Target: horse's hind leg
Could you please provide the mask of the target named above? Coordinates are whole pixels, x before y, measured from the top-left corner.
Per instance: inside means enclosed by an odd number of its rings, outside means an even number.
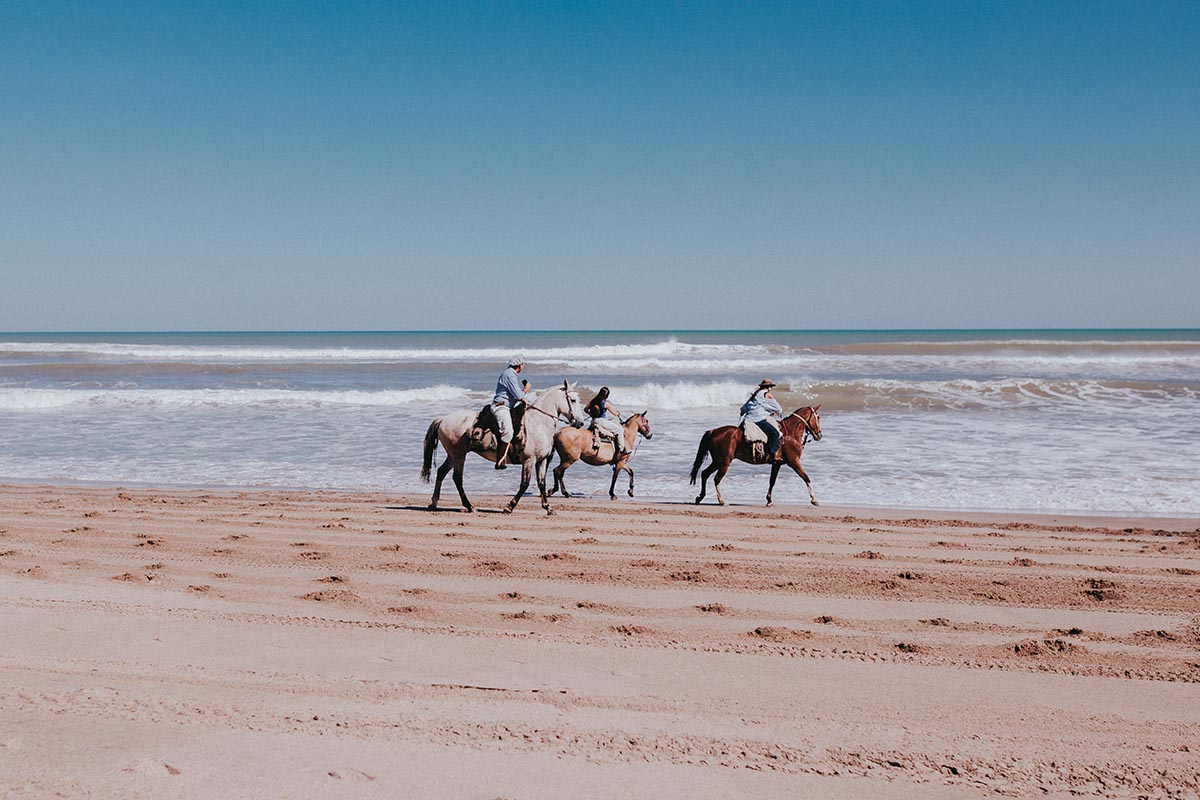
[[[629,481],[628,496],[632,498],[634,495],[634,471],[627,466],[625,468],[629,475]]]
[[[766,499],[766,506],[769,507],[773,505],[772,494],[779,472],[781,464],[780,462],[772,462],[769,484]]]
[[[717,465],[714,460],[712,464],[701,472],[701,489],[699,494],[695,499],[695,504],[700,504],[706,495],[708,480],[711,474],[717,470]]]
[[[443,482],[446,475],[450,470],[452,465],[450,456],[448,456],[439,467],[437,473],[433,492],[430,503],[428,507],[429,510],[436,510],[438,503]]]
[[[723,506],[727,505],[720,490],[720,484],[728,470],[726,469],[719,469],[714,477],[714,490],[716,494],[719,505]]]

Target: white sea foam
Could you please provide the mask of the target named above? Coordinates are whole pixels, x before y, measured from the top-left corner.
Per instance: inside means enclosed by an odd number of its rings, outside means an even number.
[[[178,345],[58,342],[0,342],[0,353],[9,356],[75,356],[125,361],[180,362],[228,362],[251,363],[276,361],[285,363],[338,362],[478,362],[503,364],[513,353],[514,348],[428,348],[318,347]],[[761,345],[687,344],[673,339],[657,343],[574,346],[523,349],[523,353],[530,363],[590,362],[624,358],[647,359],[745,353],[768,353],[770,348]]]
[[[401,406],[414,403],[461,403],[482,394],[457,387],[441,385],[407,390],[360,391],[356,390],[333,391],[266,389],[198,389],[194,390],[86,389],[38,389],[14,388],[0,389],[0,409],[17,411],[48,410],[70,407],[99,406],[131,406],[185,408],[210,407],[242,407]]]
[[[855,411],[918,410],[960,410],[969,411],[1073,405],[1117,408],[1131,404],[1173,403],[1182,400],[1200,401],[1200,386],[1179,386],[1082,380],[1050,380],[1027,378],[986,381],[964,380],[936,381],[864,380],[838,382],[794,378],[781,380],[773,395],[787,408],[820,403],[825,410]],[[659,410],[679,410],[713,408],[735,408],[749,397],[753,384],[734,381],[700,382],[679,381],[668,383],[653,382],[623,386],[610,385],[613,402],[624,410],[642,407]],[[593,394],[600,387],[581,383],[581,391]]]

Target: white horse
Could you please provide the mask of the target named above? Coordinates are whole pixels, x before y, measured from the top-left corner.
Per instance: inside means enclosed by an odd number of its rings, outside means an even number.
[[[556,424],[560,418],[574,425],[583,424],[582,403],[574,387],[564,380],[562,386],[547,390],[527,405],[523,420],[524,446],[520,487],[504,509],[505,514],[513,510],[528,487],[535,470],[543,508],[549,514],[554,514],[547,499],[546,475],[548,464],[554,452],[553,443]],[[439,467],[429,509],[436,510],[444,477],[452,468],[454,482],[465,510],[469,512],[474,510],[464,491],[462,480],[466,454],[471,451],[471,432],[477,411],[467,410],[434,419],[425,434],[421,479],[429,483],[433,455],[439,441],[448,455]],[[488,461],[495,462],[498,454],[495,450],[474,450]]]

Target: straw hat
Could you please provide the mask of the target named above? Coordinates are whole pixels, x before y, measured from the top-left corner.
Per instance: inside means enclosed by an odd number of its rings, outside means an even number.
[[[766,389],[778,386],[772,381],[768,378],[764,378],[760,383],[758,387],[760,389]]]

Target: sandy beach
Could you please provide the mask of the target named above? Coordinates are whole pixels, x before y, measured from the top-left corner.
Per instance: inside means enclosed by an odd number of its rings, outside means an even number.
[[[551,518],[529,497],[514,515],[497,514],[501,499],[479,497],[477,514],[423,511],[427,497],[324,492],[0,486],[0,795],[6,797],[784,797],[1197,796],[1200,777],[1200,524],[1196,519],[1128,519],[683,504],[560,499]]]

